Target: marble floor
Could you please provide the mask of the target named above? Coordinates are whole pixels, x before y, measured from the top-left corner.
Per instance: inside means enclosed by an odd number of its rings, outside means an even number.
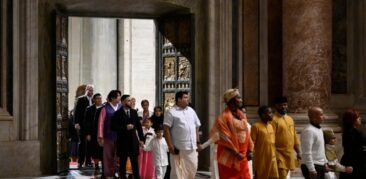
[[[40,177],[36,177],[39,179],[97,179],[101,177],[100,172],[95,172],[94,169],[90,168],[88,169],[81,169],[83,170],[72,169],[65,173],[55,176],[50,176]],[[210,173],[208,172],[203,171],[199,171],[198,173],[197,171],[196,178],[194,179],[207,179],[211,178]],[[18,178],[14,178],[17,179],[32,179],[35,177],[20,177]],[[303,177],[291,177],[291,179],[303,179]]]
[[[65,173],[61,173],[60,175],[39,177],[36,177],[38,179],[97,179],[101,178],[101,174],[99,170],[99,172],[95,172],[94,169],[90,168],[88,169],[82,169],[80,170],[72,169]],[[210,178],[210,174],[207,172],[198,172],[195,179],[208,179]],[[8,178],[11,179],[31,179],[36,178],[34,177],[20,177],[16,178]]]
[[[60,175],[51,176],[37,177],[39,179],[96,179],[101,178],[101,170],[95,171],[94,168],[88,167],[86,167],[82,169],[78,169],[77,167],[77,163],[76,162],[74,163],[70,163],[70,170],[66,172],[59,174]],[[210,172],[204,171],[198,171],[195,179],[207,179],[211,178],[211,176]],[[11,178],[14,179],[32,179],[36,177],[17,177],[19,178]],[[303,179],[303,177],[292,177],[289,179]]]

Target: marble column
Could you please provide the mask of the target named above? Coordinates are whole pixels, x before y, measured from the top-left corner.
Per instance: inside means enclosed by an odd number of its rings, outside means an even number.
[[[354,105],[358,108],[366,111],[366,72],[364,68],[366,64],[365,60],[366,54],[366,7],[366,1],[347,1],[347,34],[347,41],[348,77],[348,87],[347,91],[351,94],[353,94],[354,100]]]
[[[7,114],[5,119],[0,118],[0,157],[2,161],[0,165],[0,178],[17,177],[30,176],[28,177],[40,176],[41,172],[41,167],[40,163],[41,153],[47,149],[41,147],[40,139],[45,135],[44,130],[42,130],[42,125],[44,120],[43,111],[39,109],[45,104],[39,102],[45,97],[43,93],[39,93],[42,74],[38,67],[42,64],[40,60],[43,56],[38,54],[42,48],[38,45],[41,35],[40,30],[44,28],[39,28],[42,24],[40,22],[41,12],[38,0],[13,0],[9,6],[10,1],[1,1],[1,12],[5,12],[13,18],[2,19],[0,24],[5,25],[7,30],[12,30],[12,34],[6,34],[5,38],[13,43],[7,45],[7,52],[13,54],[9,57],[5,57],[11,59],[6,63],[12,63],[12,74],[5,74],[13,80],[12,91],[12,96],[7,96],[7,98],[11,98],[13,111],[11,115]],[[5,112],[0,110],[0,114]],[[11,10],[11,14],[7,12]],[[0,18],[6,18],[2,16]]]
[[[126,94],[129,94],[136,98],[136,109],[143,110],[140,104],[141,100],[146,99],[149,101],[149,109],[152,110],[155,105],[156,99],[155,100],[156,92],[156,52],[156,27],[154,21],[149,19],[119,19],[118,39],[119,38],[118,44],[119,86],[121,91]]]
[[[300,0],[284,0],[283,3],[283,86],[283,93],[289,98],[289,108],[290,112],[299,113],[306,112],[309,107],[314,106],[319,106],[327,110],[331,93],[331,61],[332,55],[331,51],[332,47],[332,0],[310,0],[306,1]]]
[[[68,48],[68,58],[69,56],[68,63],[68,70],[69,68],[68,74],[70,78],[68,79],[69,89],[68,102],[69,106],[68,107],[70,112],[74,107],[76,91],[76,88],[80,85],[82,80],[82,76],[80,74],[80,66],[82,55],[82,47],[83,47],[82,43],[83,31],[82,33],[83,23],[83,18],[79,17],[70,17],[68,21],[68,43],[69,41]]]
[[[95,92],[101,93],[104,99],[108,96],[107,95],[111,89],[117,89],[117,37],[116,26],[117,24],[116,19],[104,18],[91,18],[92,21],[91,26],[91,43],[89,44],[91,48],[90,54],[90,58],[86,58],[86,56],[84,56],[83,61],[84,65],[90,63],[91,67],[88,71],[91,83],[95,84]],[[86,42],[84,45],[88,45]],[[86,55],[84,52],[83,55]],[[87,75],[83,76],[86,77]]]
[[[69,21],[70,28],[69,29],[69,74],[71,78],[69,80],[69,111],[73,108],[76,87],[82,84],[94,84],[95,88],[94,93],[101,93],[104,100],[111,89],[117,89],[117,41],[116,37],[117,33],[116,31],[117,22],[115,19],[101,18],[84,18],[72,17]]]
[[[198,113],[207,116],[206,126],[207,134],[209,129],[211,129],[218,115],[222,112],[225,107],[224,103],[222,101],[222,94],[228,89],[233,87],[232,78],[233,80],[232,67],[233,62],[232,40],[233,36],[232,31],[232,1],[220,0],[208,0],[206,8],[207,12],[207,26],[202,28],[207,28],[207,34],[200,34],[205,37],[206,37],[205,42],[208,46],[203,48],[207,48],[207,58],[197,59],[196,80],[207,84],[203,85],[196,85],[202,88],[206,85],[206,89],[200,90],[202,93],[201,95],[206,97],[207,101],[207,104],[201,104],[202,108],[201,110],[197,110]],[[212,158],[209,160],[206,152],[206,159],[205,163],[200,160],[200,164],[208,167],[208,161],[211,161],[211,165],[210,169],[213,169],[214,164]],[[213,171],[211,178],[218,178]],[[213,148],[209,157],[213,157]],[[207,110],[206,115],[201,111]],[[208,68],[198,68],[201,66],[205,66]],[[198,104],[204,100],[197,100]],[[213,74],[220,74],[218,75],[211,75]]]
[[[232,67],[233,62],[232,55],[233,57],[232,44],[232,3],[231,1],[221,0],[210,0],[207,5],[209,8],[207,13],[209,14],[209,19],[207,23],[208,27],[207,41],[208,47],[208,60],[206,64],[208,65],[207,74],[221,74],[219,75],[208,75],[208,90],[210,90],[208,99],[210,104],[216,104],[209,107],[209,111],[210,115],[209,119],[213,120],[209,122],[211,126],[218,115],[225,107],[222,101],[222,96],[224,92],[228,89],[233,87],[232,78],[233,80]]]

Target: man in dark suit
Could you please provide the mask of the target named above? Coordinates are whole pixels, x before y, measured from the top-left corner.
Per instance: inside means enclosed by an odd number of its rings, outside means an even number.
[[[127,157],[129,157],[132,165],[134,179],[140,178],[139,175],[138,160],[139,150],[139,146],[143,145],[144,138],[141,124],[138,118],[137,111],[131,108],[131,100],[130,95],[123,95],[121,99],[122,103],[123,103],[123,107],[116,111],[112,118],[112,130],[117,131],[117,153],[120,158],[120,174],[121,178],[126,178],[126,165]]]
[[[86,86],[86,90],[85,95],[78,98],[75,108],[75,119],[74,117],[75,123],[75,129],[79,131],[80,142],[78,150],[79,159],[78,160],[78,167],[81,168],[84,162],[85,161],[86,166],[91,165],[91,163],[90,154],[88,153],[86,157],[86,162],[85,159],[86,152],[87,148],[86,146],[85,125],[85,112],[87,107],[92,105],[92,99],[94,86],[90,84]]]
[[[102,97],[100,93],[96,93],[93,97],[94,104],[90,106],[86,109],[85,116],[85,127],[84,134],[85,132],[87,142],[89,143],[87,152],[91,154],[91,156],[93,159],[95,167],[95,170],[98,171],[99,169],[98,162],[101,161],[103,154],[103,148],[98,144],[97,139],[98,127],[98,123],[99,115],[103,106],[102,99]]]

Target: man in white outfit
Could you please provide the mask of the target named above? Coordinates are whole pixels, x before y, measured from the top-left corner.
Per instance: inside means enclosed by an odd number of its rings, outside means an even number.
[[[196,150],[201,150],[201,146],[199,143],[198,131],[201,124],[195,112],[192,108],[188,106],[188,93],[183,91],[176,92],[175,98],[176,104],[165,114],[164,119],[164,135],[169,148],[171,164],[171,173],[170,178],[175,179],[194,179],[197,171],[198,163],[198,154]]]

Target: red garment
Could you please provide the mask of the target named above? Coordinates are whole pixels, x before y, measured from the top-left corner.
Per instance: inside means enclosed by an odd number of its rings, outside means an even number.
[[[143,179],[155,179],[155,168],[154,164],[153,155],[152,151],[144,151],[141,149],[140,148],[139,161],[139,166],[140,178]]]
[[[211,131],[211,135],[219,135],[219,140],[216,141],[217,146],[217,158],[219,173],[220,178],[231,179],[250,179],[249,166],[246,156],[248,150],[252,150],[252,143],[250,137],[250,132],[247,126],[247,120],[245,115],[239,110],[237,110],[237,116],[240,120],[235,118],[228,107],[220,115],[216,121],[214,127]],[[239,161],[235,156],[233,151],[239,152],[245,156],[244,160]]]
[[[220,178],[225,179],[251,179],[249,169],[249,164],[247,159],[246,158],[241,161],[240,162],[240,168],[243,170],[237,171],[220,164],[218,164],[219,174]]]

